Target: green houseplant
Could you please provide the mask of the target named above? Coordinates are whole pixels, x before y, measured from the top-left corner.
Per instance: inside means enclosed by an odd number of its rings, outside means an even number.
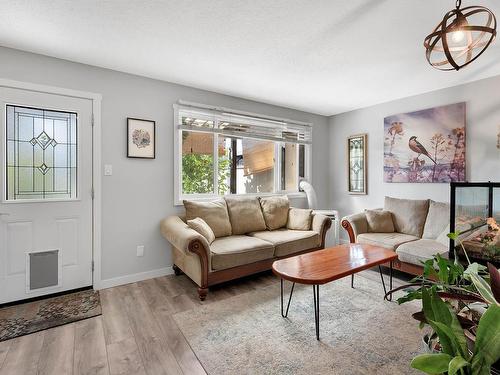
[[[432,353],[419,355],[412,360],[411,367],[429,374],[438,374],[485,375],[496,372],[497,363],[500,359],[500,272],[491,263],[486,267],[477,263],[468,263],[466,268],[456,260],[452,261],[437,255],[424,263],[424,270],[422,275],[414,279],[411,284],[394,289],[390,293],[403,289],[407,290],[406,295],[398,299],[399,304],[418,299],[422,301],[422,310],[412,316],[420,322],[421,327],[430,326],[433,331],[430,342]],[[458,239],[458,233],[453,233],[448,236],[453,239]],[[408,290],[409,285],[414,289]]]

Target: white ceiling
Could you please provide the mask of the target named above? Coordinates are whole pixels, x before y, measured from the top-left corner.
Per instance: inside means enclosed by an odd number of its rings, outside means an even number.
[[[455,0],[180,0],[0,0],[0,45],[182,84],[236,96],[326,115],[330,115],[500,74],[500,42],[496,41],[481,58],[461,72],[440,72],[427,65],[422,44],[424,37],[430,33],[446,12],[454,7]],[[500,19],[500,2],[496,0],[463,0],[464,5],[482,5],[490,7]]]

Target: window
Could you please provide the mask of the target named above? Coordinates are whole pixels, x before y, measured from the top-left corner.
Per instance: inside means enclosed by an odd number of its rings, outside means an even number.
[[[77,113],[72,113],[17,106],[7,105],[6,110],[6,196],[6,200],[75,199],[77,194]]]
[[[176,106],[176,180],[177,200],[210,197],[229,194],[265,194],[285,192],[298,192],[298,185],[301,178],[308,178],[308,166],[311,138],[311,125],[243,115],[223,111],[185,106]]]

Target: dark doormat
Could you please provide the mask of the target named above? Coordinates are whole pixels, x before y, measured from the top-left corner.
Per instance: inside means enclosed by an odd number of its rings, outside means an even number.
[[[77,321],[101,315],[101,308],[99,292],[92,289],[73,293],[8,307],[0,309],[0,342],[39,331]]]

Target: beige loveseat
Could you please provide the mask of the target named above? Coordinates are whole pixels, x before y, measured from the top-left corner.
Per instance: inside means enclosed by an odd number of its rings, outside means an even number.
[[[173,268],[176,274],[183,272],[197,284],[200,299],[204,300],[210,286],[269,269],[274,260],[323,248],[326,233],[331,226],[331,219],[323,215],[313,213],[309,210],[303,210],[285,207],[277,208],[276,200],[288,202],[288,198],[278,197],[259,198],[255,197],[229,197],[209,202],[184,202],[186,216],[170,216],[161,222],[161,233],[172,245]],[[213,231],[215,239],[210,244],[207,238],[189,226],[187,220],[200,218],[208,224]],[[304,215],[309,215],[307,224],[299,229],[292,229],[297,222],[304,219]]]
[[[392,218],[393,230],[381,233],[373,231],[371,226],[380,226],[375,223],[370,224],[367,218],[367,211],[342,218],[342,226],[348,233],[351,243],[357,242],[375,245],[394,250],[398,255],[398,259],[394,264],[395,268],[408,273],[417,275],[422,273],[422,262],[432,258],[436,253],[448,258],[449,240],[447,236],[449,229],[449,217],[450,209],[449,204],[427,200],[414,200],[385,197],[384,211],[390,212]]]

